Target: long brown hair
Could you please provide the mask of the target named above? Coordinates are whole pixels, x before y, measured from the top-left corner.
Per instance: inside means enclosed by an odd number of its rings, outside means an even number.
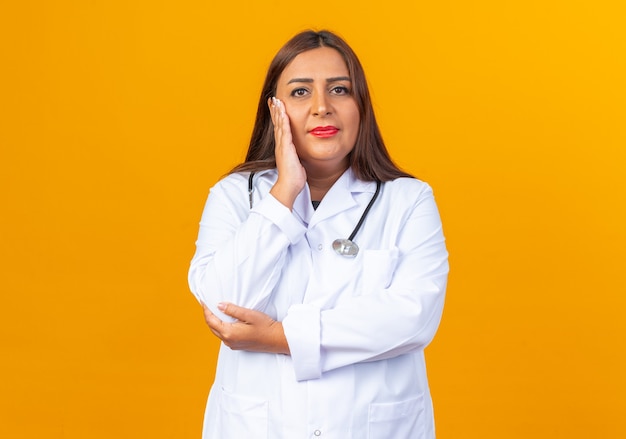
[[[330,31],[323,30],[318,32],[309,30],[298,34],[288,41],[278,52],[270,64],[259,101],[255,123],[245,161],[229,172],[259,171],[276,167],[274,152],[275,143],[270,112],[267,103],[268,99],[275,96],[278,79],[289,63],[302,52],[322,47],[333,48],[341,54],[347,66],[352,82],[352,93],[359,109],[360,125],[355,145],[349,157],[350,165],[356,177],[364,181],[389,181],[398,177],[412,177],[398,168],[392,161],[386,148],[376,121],[363,68],[355,53],[345,41]]]

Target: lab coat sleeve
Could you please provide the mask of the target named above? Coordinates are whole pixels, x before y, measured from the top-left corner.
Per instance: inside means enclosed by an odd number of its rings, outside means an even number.
[[[355,363],[387,359],[425,348],[434,336],[439,324],[443,308],[448,271],[448,256],[439,215],[430,187],[425,185],[396,240],[399,253],[399,259],[389,286],[371,294],[361,295],[357,294],[341,302],[332,309],[322,310],[308,304],[292,306],[282,324],[290,347],[297,380],[317,379],[324,372]],[[320,322],[309,330],[304,325],[311,326],[314,321]]]
[[[269,194],[256,203],[253,209],[249,210],[246,182],[241,176],[231,175],[212,188],[205,206],[200,225],[195,254],[191,262],[188,279],[191,290],[198,300],[204,303],[217,315],[226,322],[234,320],[215,308],[218,303],[224,301],[255,310],[266,311],[267,304],[271,301],[271,294],[280,276],[288,247],[302,238],[306,230],[288,209]]]

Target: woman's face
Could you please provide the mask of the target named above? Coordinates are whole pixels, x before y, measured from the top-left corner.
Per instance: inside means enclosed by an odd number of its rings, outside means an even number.
[[[304,52],[295,57],[278,78],[276,97],[284,103],[286,112],[289,117],[294,144],[301,161],[306,170],[320,169],[335,170],[348,167],[348,156],[355,145],[360,123],[359,110],[352,93],[352,84],[347,67],[340,53],[333,48],[321,47]]]

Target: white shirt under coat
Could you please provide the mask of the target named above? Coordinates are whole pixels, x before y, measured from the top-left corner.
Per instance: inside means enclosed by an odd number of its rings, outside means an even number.
[[[262,311],[283,324],[291,355],[234,351],[222,344],[214,383],[210,393],[205,418],[203,439],[297,439],[311,438],[334,439],[430,439],[435,437],[432,404],[428,385],[423,352],[437,330],[442,315],[448,270],[448,258],[440,219],[430,186],[416,179],[402,178],[383,183],[379,196],[354,240],[361,249],[356,257],[339,256],[332,248],[333,240],[349,236],[375,192],[376,183],[359,181],[349,169],[330,189],[316,211],[312,206],[308,185],[298,196],[291,211],[268,193],[278,177],[275,169],[258,173],[254,178],[254,208],[249,208],[248,174],[231,174],[212,187],[202,217],[196,251],[188,274],[192,293],[222,319],[232,321],[215,307],[222,301]]]

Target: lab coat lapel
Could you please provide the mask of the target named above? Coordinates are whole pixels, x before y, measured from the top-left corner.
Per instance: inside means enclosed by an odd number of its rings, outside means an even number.
[[[375,183],[371,182],[364,182],[357,179],[349,168],[335,183],[324,197],[324,199],[311,219],[309,228],[320,222],[332,217],[357,205],[356,201],[353,194],[370,191],[373,193],[375,189]]]

